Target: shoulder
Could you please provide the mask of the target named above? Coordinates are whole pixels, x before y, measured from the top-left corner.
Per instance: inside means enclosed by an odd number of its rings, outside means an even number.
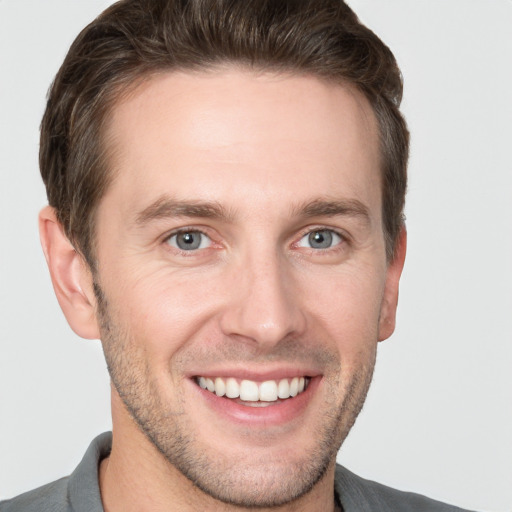
[[[0,512],[103,512],[98,479],[98,469],[100,461],[109,455],[111,447],[112,437],[111,433],[107,432],[94,439],[87,450],[82,460],[70,476],[58,480],[8,500],[0,502]]]
[[[434,500],[418,494],[400,491],[360,477],[341,466],[337,465],[336,469],[335,484],[338,494],[346,512],[355,511],[404,512],[413,510],[417,512],[470,512],[463,509]]]
[[[9,500],[0,502],[0,512],[68,512],[72,510],[69,503],[68,494],[68,477],[66,477],[20,495]]]

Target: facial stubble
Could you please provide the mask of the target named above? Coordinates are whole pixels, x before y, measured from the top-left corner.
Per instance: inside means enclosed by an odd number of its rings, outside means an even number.
[[[251,508],[275,507],[295,501],[309,493],[324,476],[335,460],[338,451],[354,423],[364,403],[372,378],[375,361],[375,350],[351,376],[346,384],[342,382],[346,377],[338,357],[325,350],[319,357],[323,358],[326,370],[323,376],[326,388],[322,416],[310,431],[316,437],[316,444],[312,449],[304,450],[292,464],[283,464],[281,459],[266,456],[257,461],[250,452],[250,465],[242,459],[234,460],[224,453],[208,454],[208,446],[203,446],[187,423],[185,404],[182,397],[174,403],[173,408],[165,404],[155,375],[150,370],[142,344],[135,341],[127,329],[115,321],[104,292],[95,278],[94,285],[102,343],[109,373],[113,384],[128,412],[141,431],[164,458],[168,462],[205,494],[224,503],[240,507]],[[289,353],[301,352],[298,346],[288,348]],[[197,354],[189,354],[185,359],[193,359]],[[251,434],[249,430],[244,435],[250,438]],[[307,348],[300,348],[307,353]],[[340,393],[343,397],[340,403]]]

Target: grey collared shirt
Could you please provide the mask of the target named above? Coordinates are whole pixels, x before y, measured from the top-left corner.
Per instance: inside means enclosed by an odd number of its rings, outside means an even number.
[[[112,439],[112,433],[106,432],[94,439],[80,463],[71,475],[8,500],[0,502],[0,512],[104,512],[101,500],[98,478],[99,462],[110,454]],[[337,465],[335,479],[336,497],[345,512],[468,512],[456,507],[441,503],[417,494],[399,491],[359,477],[341,466]]]

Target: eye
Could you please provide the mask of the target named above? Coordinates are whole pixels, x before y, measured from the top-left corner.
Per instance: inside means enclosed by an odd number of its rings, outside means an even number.
[[[328,229],[322,229],[309,232],[309,233],[302,237],[298,244],[299,247],[305,247],[315,249],[328,249],[341,243],[343,238],[338,234],[332,230]]]
[[[167,241],[169,245],[183,251],[190,251],[208,248],[212,243],[210,238],[202,232],[195,230],[191,230],[187,231],[181,231],[170,236]]]

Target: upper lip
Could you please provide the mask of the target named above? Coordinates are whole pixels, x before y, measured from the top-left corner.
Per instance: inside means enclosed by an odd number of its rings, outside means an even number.
[[[212,378],[218,377],[225,378],[233,378],[241,380],[249,380],[257,382],[262,382],[272,380],[279,380],[284,378],[305,377],[314,377],[322,374],[317,369],[309,368],[302,366],[276,366],[275,368],[257,369],[253,368],[227,367],[219,367],[218,368],[198,369],[195,371],[186,373],[189,378],[201,377]]]

